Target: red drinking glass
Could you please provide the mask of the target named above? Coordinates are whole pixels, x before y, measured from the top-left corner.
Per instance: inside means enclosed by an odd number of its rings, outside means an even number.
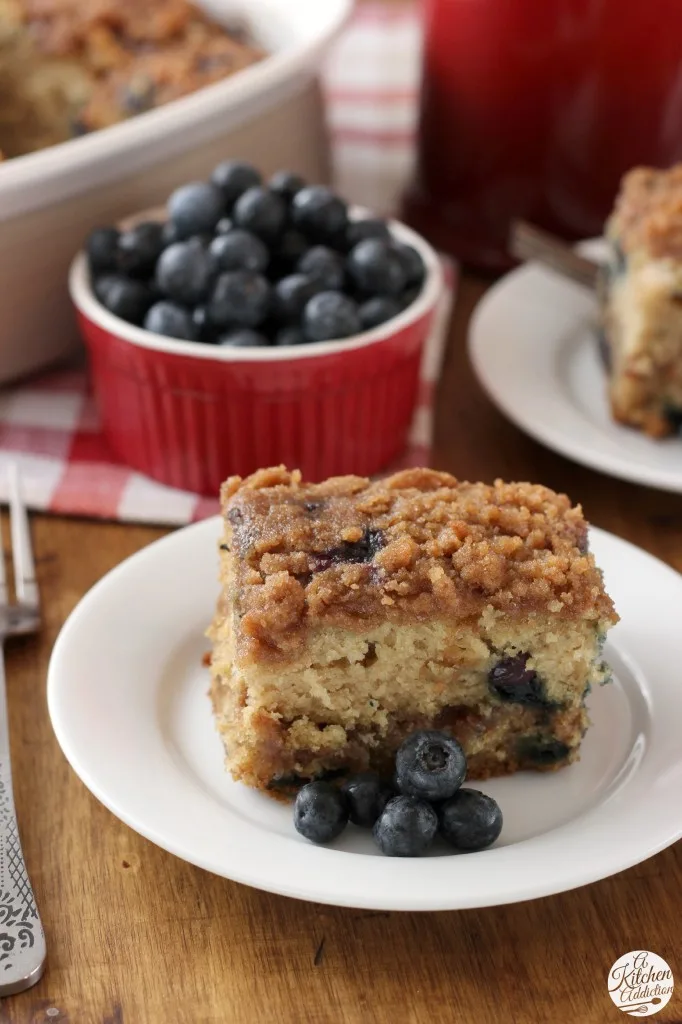
[[[497,270],[508,265],[506,241],[511,218],[524,217],[569,239],[599,234],[623,173],[636,164],[666,166],[682,159],[682,0],[424,0],[425,48],[417,175],[406,198],[407,218],[436,245],[475,266]]]

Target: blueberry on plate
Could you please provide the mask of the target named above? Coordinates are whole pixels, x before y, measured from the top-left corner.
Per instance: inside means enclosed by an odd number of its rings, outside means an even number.
[[[317,280],[322,290],[339,291],[343,290],[345,279],[345,267],[343,257],[335,251],[323,245],[317,245],[309,249],[300,259],[297,266],[298,272],[309,276]]]
[[[219,336],[217,340],[218,347],[241,348],[264,347],[269,344],[268,339],[262,334],[250,328],[236,328]]]
[[[190,311],[175,303],[166,300],[162,300],[153,304],[145,316],[144,323],[145,329],[153,333],[183,340],[196,340],[196,331]]]
[[[140,282],[122,277],[115,277],[110,280],[105,288],[101,288],[102,295],[101,300],[103,304],[111,313],[128,322],[137,325],[141,325],[149,308],[153,301],[154,297],[150,289]]]
[[[432,843],[438,829],[438,819],[436,813],[428,803],[411,796],[400,795],[389,800],[373,828],[373,836],[381,851],[387,856],[412,857],[420,856]]]
[[[210,323],[218,327],[233,327],[237,326],[256,327],[264,322],[270,310],[271,298],[271,289],[269,283],[263,276],[253,272],[244,270],[224,273],[218,277],[207,306]]]
[[[455,795],[440,806],[438,812],[440,831],[445,840],[456,849],[465,852],[474,852],[490,846],[500,835],[503,822],[502,812],[495,800],[479,791],[468,789],[460,789]]]
[[[400,259],[404,269],[406,277],[406,283],[408,287],[421,287],[424,281],[426,272],[424,263],[422,258],[415,248],[407,244],[398,242],[394,242],[394,249]]]
[[[360,291],[368,295],[384,294],[397,296],[404,290],[407,284],[406,273],[401,259],[392,243],[379,238],[369,238],[357,244],[351,251],[348,257],[348,271],[354,283]]]
[[[306,838],[317,843],[326,843],[338,837],[344,829],[348,821],[348,809],[343,795],[338,788],[327,782],[315,781],[303,786],[296,796],[293,813],[294,825],[297,831]]]
[[[120,234],[118,246],[118,266],[121,272],[128,276],[143,279],[152,275],[158,258],[164,248],[163,235],[163,224],[156,222],[143,222]]]
[[[362,220],[352,221],[348,223],[345,234],[345,247],[349,251],[362,241],[371,238],[379,238],[389,242],[392,237],[387,222],[377,218],[367,218]]]
[[[361,332],[362,328],[356,303],[346,295],[333,291],[323,291],[312,297],[306,305],[303,315],[303,329],[308,340],[312,342],[346,338]]]
[[[220,189],[226,209],[230,210],[239,197],[248,189],[260,185],[262,180],[259,171],[247,162],[232,160],[228,160],[218,164],[211,175],[211,183]]]
[[[115,272],[118,268],[118,244],[120,236],[119,230],[113,227],[95,228],[88,236],[85,247],[90,272],[93,276]]]
[[[309,301],[320,289],[314,279],[301,273],[297,273],[284,277],[273,286],[273,296],[272,311],[276,321],[286,324],[294,324],[299,322],[305,307]]]
[[[446,733],[433,730],[423,730],[412,733],[403,743],[396,754],[396,782],[401,793],[427,800],[442,800],[453,796],[464,780],[467,768],[465,755],[459,743]]]
[[[324,243],[338,237],[345,229],[348,219],[347,204],[331,190],[324,186],[307,186],[295,194],[291,206],[293,224],[312,240]]]
[[[368,772],[352,776],[343,784],[342,791],[346,798],[351,822],[361,827],[372,828],[380,816],[389,800],[395,796],[395,792],[390,784],[381,779],[376,773]]]
[[[215,266],[208,252],[199,239],[193,238],[186,241],[175,243],[164,250],[157,263],[155,281],[162,294],[179,303],[193,306],[207,298],[215,276]]]
[[[223,272],[239,270],[247,270],[259,273],[265,272],[269,261],[269,252],[263,241],[251,232],[240,229],[233,229],[227,233],[219,235],[210,243],[209,250],[218,269]]]
[[[207,233],[211,235],[225,211],[225,204],[222,192],[213,184],[201,182],[193,182],[177,188],[171,195],[168,202],[168,216],[175,226],[179,239]]]
[[[307,340],[301,328],[296,326],[288,326],[282,328],[275,333],[274,340],[274,345],[278,347],[285,346],[292,346],[306,344]]]
[[[390,320],[396,316],[402,311],[399,302],[395,299],[389,296],[377,296],[362,303],[359,308],[359,314],[363,330],[368,330],[376,327]]]
[[[307,185],[304,179],[295,173],[284,170],[279,170],[271,178],[268,184],[270,190],[282,197],[286,202],[290,202],[299,191]]]
[[[242,228],[253,233],[268,242],[277,238],[284,228],[287,218],[287,205],[281,197],[263,187],[253,187],[244,192],[237,201],[232,212],[232,218],[236,227]]]
[[[106,297],[108,290],[120,280],[128,280],[119,275],[111,273],[105,274],[95,278],[92,284],[93,292],[100,303],[106,306]]]

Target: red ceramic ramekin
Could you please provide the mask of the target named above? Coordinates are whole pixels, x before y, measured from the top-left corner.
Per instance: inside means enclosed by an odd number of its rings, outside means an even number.
[[[207,495],[215,495],[224,478],[281,463],[301,469],[305,478],[313,481],[340,474],[372,475],[385,467],[403,451],[417,396],[420,359],[442,289],[441,262],[432,248],[419,236],[401,224],[392,223],[393,234],[419,251],[427,269],[426,283],[418,299],[399,316],[377,328],[349,339],[278,348],[230,349],[158,336],[112,316],[96,299],[91,288],[85,256],[79,253],[71,267],[69,283],[81,330],[89,352],[92,379],[105,433],[115,455],[133,468],[168,485]],[[126,225],[159,213],[153,210],[127,221]]]

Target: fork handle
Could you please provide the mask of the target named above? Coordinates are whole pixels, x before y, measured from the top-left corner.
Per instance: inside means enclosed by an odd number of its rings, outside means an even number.
[[[40,979],[45,965],[46,947],[44,934],[33,891],[28,877],[20,842],[13,796],[4,664],[4,652],[0,643],[0,997],[11,995],[28,989]]]

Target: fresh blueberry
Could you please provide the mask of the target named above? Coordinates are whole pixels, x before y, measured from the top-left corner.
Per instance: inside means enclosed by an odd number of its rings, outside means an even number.
[[[217,343],[220,347],[238,348],[249,347],[264,347],[269,344],[268,339],[262,334],[250,328],[238,328],[219,336]]]
[[[207,307],[210,323],[218,327],[230,327],[237,326],[256,327],[264,322],[269,312],[271,300],[271,289],[267,280],[260,275],[249,271],[235,271],[221,274],[218,278]]]
[[[409,308],[421,294],[422,288],[421,286],[413,286],[402,292],[398,299],[400,310],[403,311]]]
[[[403,266],[406,277],[406,283],[408,287],[422,287],[425,277],[425,266],[422,258],[415,248],[407,244],[395,242],[393,247],[399,258]]]
[[[286,202],[290,202],[295,195],[306,186],[304,179],[294,173],[284,170],[280,170],[273,175],[269,182],[269,186],[270,190],[281,196]]]
[[[259,187],[253,187],[244,192],[237,201],[233,209],[232,216],[235,226],[250,231],[267,241],[272,241],[281,233],[285,225],[287,217],[287,208],[283,199],[279,196],[265,188]]]
[[[323,290],[332,291],[340,291],[344,288],[345,276],[344,259],[335,251],[325,246],[319,245],[311,248],[302,256],[297,265],[298,272],[316,279]]]
[[[209,321],[207,309],[205,305],[197,305],[192,311],[192,320],[196,339],[205,342],[213,342],[215,339],[215,333]]]
[[[279,347],[284,346],[291,346],[304,344],[308,341],[300,327],[292,326],[286,326],[277,331],[274,337],[274,344]]]
[[[373,828],[374,839],[383,853],[388,856],[413,857],[420,856],[432,843],[437,831],[438,821],[436,813],[428,803],[411,796],[400,795],[389,800]]]
[[[462,784],[466,775],[467,767],[466,758],[460,744],[448,734],[433,730],[421,730],[413,733],[403,742],[396,755],[396,779],[400,793],[428,800],[442,800],[453,796]]]
[[[141,325],[149,308],[153,301],[153,295],[149,288],[140,282],[122,277],[118,277],[111,280],[102,295],[102,303],[111,313],[132,324]]]
[[[106,306],[106,296],[110,287],[114,286],[119,280],[125,280],[121,275],[111,274],[105,274],[95,278],[92,285],[94,293],[99,302]]]
[[[307,186],[295,194],[291,206],[293,224],[312,240],[323,243],[339,236],[345,229],[348,219],[347,204],[326,186]]]
[[[528,653],[520,653],[515,655],[503,657],[489,672],[488,683],[490,689],[496,697],[502,701],[537,707],[551,707],[556,706],[546,695],[542,681],[534,670],[527,668],[527,662],[529,657]]]
[[[144,320],[144,328],[153,333],[182,340],[196,340],[196,330],[190,312],[178,304],[166,300],[162,300],[152,305]]]
[[[343,785],[342,790],[346,798],[351,822],[361,827],[372,828],[388,802],[395,794],[393,788],[375,773],[367,772],[350,777]]]
[[[294,324],[300,321],[305,307],[311,298],[320,290],[314,279],[301,273],[297,273],[283,278],[274,285],[273,292],[273,313],[276,320],[282,323]]]
[[[240,270],[246,270],[261,273],[265,271],[269,261],[269,255],[268,250],[262,240],[252,233],[241,229],[234,229],[228,233],[216,236],[210,244],[209,249],[217,267],[223,272]]]
[[[179,238],[183,239],[196,235],[207,233],[212,234],[218,222],[224,214],[225,204],[222,192],[213,184],[201,182],[193,182],[177,188],[171,195],[168,202],[168,215],[175,226]]]
[[[361,220],[348,222],[345,234],[345,247],[349,251],[362,241],[371,238],[379,238],[389,242],[392,237],[387,223],[383,220],[376,218],[368,218]]]
[[[234,229],[234,225],[232,219],[229,217],[222,217],[218,222],[215,228],[215,235],[221,235],[226,234]]]
[[[211,183],[220,189],[226,208],[230,211],[239,197],[248,189],[260,185],[262,180],[259,172],[251,165],[242,161],[228,160],[217,165],[211,176]]]
[[[88,236],[85,247],[90,272],[93,276],[115,272],[118,268],[118,247],[120,232],[115,227],[95,228]]]
[[[306,336],[312,342],[346,338],[361,332],[362,328],[357,306],[353,300],[339,292],[325,291],[313,296],[306,305],[303,316],[303,325]]]
[[[538,735],[522,738],[518,744],[518,755],[521,760],[540,767],[549,767],[560,763],[566,760],[570,753],[570,748],[562,741]]]
[[[368,330],[378,326],[390,320],[399,314],[401,310],[398,302],[394,299],[388,296],[377,296],[366,301],[359,306],[359,314],[363,329]]]
[[[500,835],[503,822],[502,812],[495,800],[479,791],[468,789],[460,789],[455,795],[440,806],[438,811],[440,831],[445,840],[456,849],[465,852],[471,852],[481,850],[491,845]]]
[[[359,243],[351,251],[348,258],[348,269],[351,277],[358,289],[368,295],[384,294],[397,296],[405,289],[407,282],[406,274],[402,260],[391,243],[378,238],[369,238]]]
[[[172,221],[168,220],[163,224],[162,231],[162,243],[165,248],[181,240],[176,226]]]
[[[118,245],[118,264],[120,271],[130,277],[141,279],[147,278],[153,275],[156,263],[164,247],[163,236],[163,224],[155,222],[143,222],[128,230],[121,233]]]
[[[316,843],[326,843],[338,837],[344,829],[348,821],[348,809],[343,795],[338,788],[327,782],[316,781],[304,785],[299,791],[295,800],[293,814],[295,828],[304,837]]]
[[[307,250],[309,245],[308,241],[302,233],[294,229],[286,229],[277,240],[272,249],[272,258],[269,273],[276,279],[294,272],[300,259]]]
[[[162,294],[179,303],[191,306],[203,301],[208,295],[215,276],[214,264],[208,252],[197,238],[193,238],[186,241],[175,243],[164,250],[157,264],[155,281]]]

